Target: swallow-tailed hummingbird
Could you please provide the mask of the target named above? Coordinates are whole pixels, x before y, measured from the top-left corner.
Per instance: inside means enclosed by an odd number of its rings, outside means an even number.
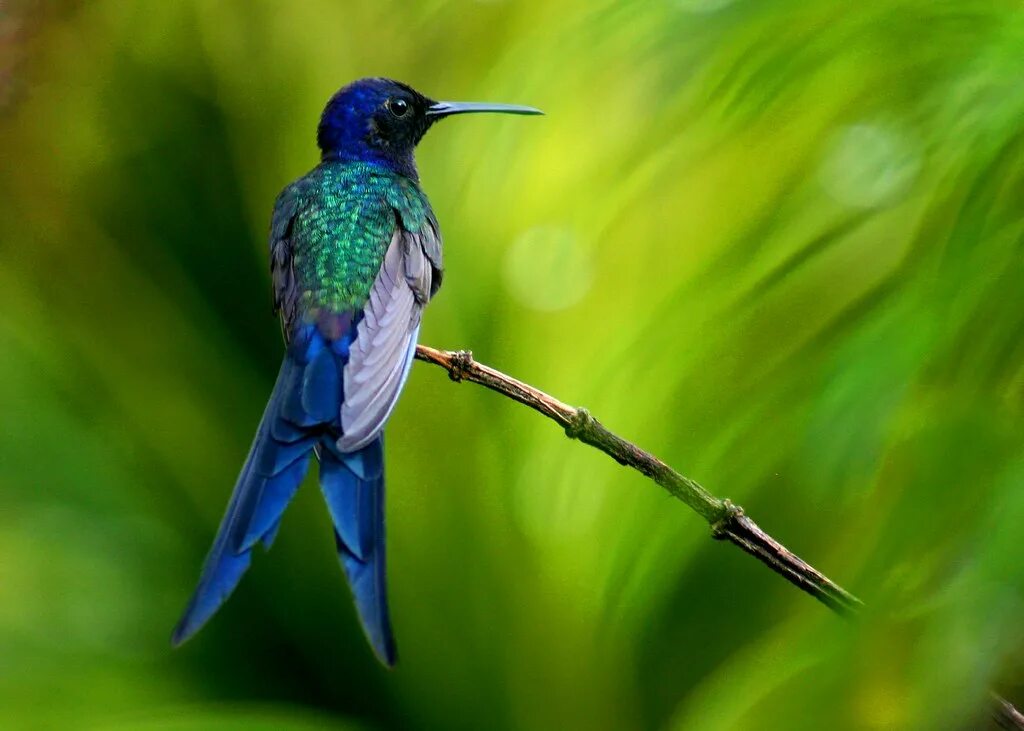
[[[172,636],[175,646],[195,634],[231,594],[249,565],[255,544],[271,545],[285,509],[303,479],[314,456],[319,462],[319,483],[333,522],[336,545],[364,630],[378,658],[389,667],[397,659],[387,600],[385,566],[383,429],[403,387],[414,353],[423,309],[440,288],[442,273],[442,245],[437,221],[419,182],[413,150],[433,123],[456,114],[487,112],[530,115],[541,113],[532,107],[481,103],[435,102],[403,83],[375,77],[357,81],[336,92],[324,109],[316,135],[322,161],[311,171],[286,187],[276,199],[270,228],[269,255],[275,309],[281,320],[286,348],[279,374],[191,600]]]

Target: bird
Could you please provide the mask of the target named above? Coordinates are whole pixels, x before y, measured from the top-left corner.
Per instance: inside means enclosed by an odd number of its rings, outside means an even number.
[[[428,130],[442,118],[469,113],[543,114],[534,107],[474,102],[437,102],[397,80],[365,77],[342,87],[325,105],[316,133],[321,160],[312,170],[285,187],[276,199],[270,224],[269,253],[274,309],[280,320],[286,348],[277,378],[192,596],[171,637],[176,647],[194,635],[223,605],[246,572],[256,545],[271,548],[284,511],[315,459],[319,464],[319,484],[333,524],[335,545],[365,635],[379,661],[390,668],[398,659],[386,591],[384,504],[384,427],[405,384],[415,350],[423,311],[442,282],[442,241],[438,222],[420,183],[413,151]]]

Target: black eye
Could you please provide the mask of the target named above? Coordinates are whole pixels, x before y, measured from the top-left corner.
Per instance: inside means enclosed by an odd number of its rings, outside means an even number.
[[[388,110],[396,117],[403,117],[408,113],[409,107],[408,102],[400,98],[388,100],[387,105]]]

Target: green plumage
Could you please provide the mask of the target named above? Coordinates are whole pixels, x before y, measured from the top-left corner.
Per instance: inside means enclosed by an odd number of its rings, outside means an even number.
[[[294,210],[291,226],[292,255],[298,308],[308,317],[321,309],[333,312],[357,311],[365,304],[397,225],[413,232],[421,231],[430,213],[429,203],[416,184],[404,176],[369,163],[329,161],[322,164],[284,190],[278,200],[277,210]]]

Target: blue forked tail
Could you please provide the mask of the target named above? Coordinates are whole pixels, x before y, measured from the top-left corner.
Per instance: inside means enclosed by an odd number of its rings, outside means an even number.
[[[383,450],[380,436],[355,453],[339,453],[335,444],[342,395],[341,374],[346,354],[328,346],[316,332],[299,347],[294,342],[286,355],[252,445],[205,563],[195,592],[172,635],[172,645],[179,645],[198,631],[229,597],[250,565],[252,550],[258,542],[270,548],[284,511],[305,476],[314,449],[320,459],[320,483],[334,523],[339,556],[352,589],[361,622],[377,656],[390,667],[397,657],[389,617],[385,584]]]
[[[383,436],[379,436],[367,445],[354,453],[340,454],[329,448],[320,449],[320,485],[333,520],[338,553],[350,585],[363,628],[378,658],[387,666],[395,665],[397,654],[391,626],[386,591],[385,562]]]

